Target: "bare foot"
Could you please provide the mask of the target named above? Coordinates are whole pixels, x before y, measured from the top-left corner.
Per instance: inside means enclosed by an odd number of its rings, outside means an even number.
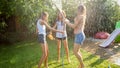
[[[40,65],[38,63],[38,68],[40,68]]]
[[[47,65],[45,68],[49,68]]]
[[[71,61],[72,60],[68,59],[68,63],[71,63]]]
[[[80,64],[78,68],[84,68],[84,64]]]
[[[78,68],[81,68],[81,65],[79,65]]]
[[[49,68],[47,64],[45,67],[45,68]]]
[[[48,63],[44,64],[44,66],[45,68],[49,68],[48,65]]]
[[[84,64],[81,64],[81,68],[84,68]]]
[[[60,63],[60,60],[57,60],[58,63]]]

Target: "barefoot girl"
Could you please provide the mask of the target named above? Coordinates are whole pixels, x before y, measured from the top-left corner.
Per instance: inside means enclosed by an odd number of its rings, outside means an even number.
[[[69,51],[67,38],[66,25],[67,24],[63,23],[63,19],[62,15],[63,13],[64,17],[66,17],[66,15],[64,11],[62,11],[62,14],[59,12],[58,11],[58,16],[56,21],[55,24],[54,28],[58,27],[57,28],[57,30],[64,31],[64,34],[60,33],[61,32],[56,32],[57,43],[58,57],[58,62],[60,62],[60,55],[61,43],[63,39],[64,46],[66,53],[68,62],[70,63],[69,55]],[[67,18],[64,19],[68,20],[67,19]]]
[[[42,63],[44,62],[45,67],[48,68],[48,46],[46,40],[46,27],[49,29],[53,31],[56,31],[62,33],[64,32],[60,31],[59,31],[52,28],[47,24],[48,17],[48,13],[47,12],[43,12],[40,19],[37,21],[37,25],[38,39],[42,49],[42,56],[39,62],[38,67],[39,68],[41,68]]]
[[[74,29],[75,38],[74,43],[74,47],[73,51],[78,60],[79,60],[80,64],[78,68],[84,68],[84,66],[81,53],[79,52],[80,46],[81,45],[82,45],[84,40],[85,40],[84,28],[85,26],[86,12],[86,7],[84,5],[80,5],[78,6],[77,15],[74,20],[74,24],[69,23],[69,21],[64,23],[66,23],[66,24]]]

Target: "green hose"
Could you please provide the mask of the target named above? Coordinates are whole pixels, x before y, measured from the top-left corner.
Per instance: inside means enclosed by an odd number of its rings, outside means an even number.
[[[61,45],[61,49],[62,53],[61,51],[62,55],[62,68],[64,68],[64,54],[63,43],[63,39],[62,37]]]

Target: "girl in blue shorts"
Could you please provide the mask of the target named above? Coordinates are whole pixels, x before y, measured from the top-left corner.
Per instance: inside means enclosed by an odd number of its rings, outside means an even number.
[[[75,38],[74,43],[74,47],[73,51],[78,60],[79,60],[80,64],[78,68],[84,68],[84,63],[83,62],[81,53],[79,52],[80,46],[81,45],[82,45],[85,39],[84,29],[85,25],[86,13],[86,7],[84,5],[80,5],[78,6],[77,15],[74,20],[74,24],[69,23],[69,21],[64,23],[66,23],[66,24],[74,29]]]
[[[38,34],[38,40],[41,46],[42,50],[42,56],[39,62],[38,67],[39,68],[41,68],[41,64],[44,62],[45,67],[48,68],[48,46],[46,40],[46,27],[51,30],[56,32],[65,33],[62,31],[56,30],[50,27],[47,23],[48,17],[48,13],[47,12],[43,12],[41,15],[41,17],[37,22],[37,27],[36,31]]]

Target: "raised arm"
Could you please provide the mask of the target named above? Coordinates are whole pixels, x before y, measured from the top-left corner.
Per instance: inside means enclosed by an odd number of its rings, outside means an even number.
[[[78,26],[79,22],[82,21],[82,17],[78,18],[75,18],[73,25],[72,23],[69,22],[71,21],[66,21],[65,23],[70,27],[74,29]]]
[[[65,21],[66,24],[70,27],[74,29],[78,24],[78,21],[74,21],[76,22],[73,24],[69,22],[71,21]]]

